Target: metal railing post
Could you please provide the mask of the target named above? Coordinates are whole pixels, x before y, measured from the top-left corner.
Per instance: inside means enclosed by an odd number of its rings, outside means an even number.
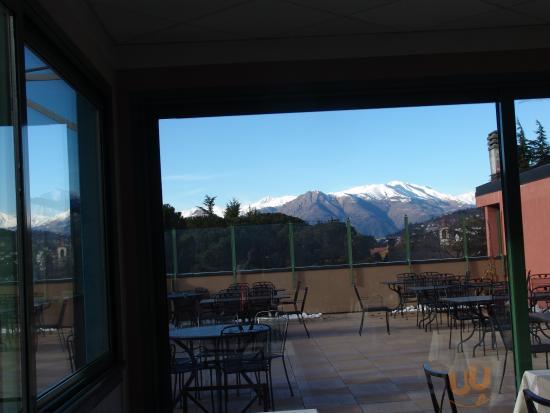
[[[177,244],[177,232],[175,228],[173,228],[171,233],[172,237],[172,244],[173,266],[172,288],[172,291],[175,291],[176,281],[177,276],[178,272],[178,265]]]
[[[517,150],[514,100],[510,97],[504,97],[497,104],[498,125],[500,133],[499,146],[501,170],[501,180],[506,246],[506,255],[510,294],[510,304],[513,338],[516,389],[518,389],[521,382],[524,371],[532,369],[532,360],[530,339],[526,275],[525,266],[520,183]]]
[[[236,248],[236,244],[235,229],[234,225],[230,225],[230,235],[231,253],[232,265],[232,269],[233,283],[237,282],[237,265]]]
[[[348,258],[348,262],[350,274],[350,281],[353,286],[355,283],[355,275],[353,269],[353,259],[352,240],[352,236],[351,225],[349,217],[348,217],[346,221],[347,242]]]
[[[290,262],[292,274],[292,284],[293,288],[296,288],[297,282],[295,268],[295,259],[294,240],[294,236],[293,223],[289,222],[288,226],[289,236],[289,244]]]
[[[409,222],[408,217],[405,213],[404,218],[404,224],[405,238],[406,260],[408,265],[409,271],[410,272],[412,272],[411,255],[410,243]]]

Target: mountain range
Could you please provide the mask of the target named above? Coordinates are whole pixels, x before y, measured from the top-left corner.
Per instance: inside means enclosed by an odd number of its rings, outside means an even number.
[[[261,212],[278,212],[297,217],[309,223],[331,220],[338,220],[342,221],[349,218],[351,223],[359,233],[380,237],[397,232],[403,228],[404,215],[407,215],[411,223],[422,222],[441,215],[461,209],[475,207],[475,197],[473,192],[457,195],[450,195],[442,193],[426,186],[398,181],[391,181],[385,184],[373,184],[355,187],[342,191],[327,193],[318,190],[308,191],[298,196],[266,197],[256,202],[244,206],[244,212],[250,209],[255,209]],[[184,216],[197,215],[197,209],[183,212]],[[216,214],[222,215],[222,209],[215,209]]]
[[[444,214],[475,206],[474,192],[454,196],[439,192],[427,186],[396,181],[391,181],[385,184],[373,184],[360,186],[337,192],[327,193],[317,190],[308,191],[298,196],[265,197],[256,202],[243,206],[243,212],[253,209],[263,212],[279,212],[302,219],[309,223],[332,220],[344,221],[348,218],[355,229],[362,234],[380,237],[397,232],[403,228],[404,215],[407,215],[411,223],[422,222]],[[31,202],[33,229],[67,234],[70,228],[67,197],[56,194],[35,198]],[[0,227],[9,229],[15,227],[16,220],[14,216],[0,212]],[[200,210],[194,209],[182,212],[183,216],[201,215]],[[223,215],[223,209],[216,206],[214,210],[217,215]]]

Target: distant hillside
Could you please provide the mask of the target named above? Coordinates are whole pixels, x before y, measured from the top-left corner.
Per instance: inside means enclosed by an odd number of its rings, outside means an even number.
[[[487,255],[484,213],[482,209],[471,208],[440,216],[421,223],[411,224],[409,228],[411,247],[411,258],[415,260],[445,258],[459,258],[463,256],[464,244],[463,236],[464,234],[463,225],[466,230],[468,254],[471,257]],[[388,236],[389,260],[401,260],[405,258],[404,231],[400,231]]]

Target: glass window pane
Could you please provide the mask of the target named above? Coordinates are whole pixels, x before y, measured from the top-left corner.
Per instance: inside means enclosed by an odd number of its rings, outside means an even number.
[[[28,127],[26,136],[27,160],[26,170],[28,174],[32,235],[32,260],[33,264],[37,390],[39,394],[108,351],[109,347],[103,229],[100,159],[98,137],[98,110],[62,79],[38,56],[26,48],[25,61]]]
[[[16,197],[14,153],[14,133],[11,113],[10,80],[9,32],[7,25],[8,17],[0,7],[0,91],[0,157],[0,412],[19,412],[21,407],[21,364],[20,327],[18,315],[18,306],[21,301],[18,293],[20,280],[16,263],[17,251],[16,237],[18,226],[16,215]]]

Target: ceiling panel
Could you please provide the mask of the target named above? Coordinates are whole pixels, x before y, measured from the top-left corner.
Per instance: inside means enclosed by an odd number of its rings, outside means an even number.
[[[529,15],[536,18],[540,21],[545,22],[550,22],[550,1],[546,0],[533,0],[531,1],[522,3],[522,4],[510,7],[511,9],[523,14]]]
[[[114,9],[138,12],[144,14],[148,14],[153,17],[164,17],[172,20],[187,21],[205,16],[220,10],[224,10],[233,6],[251,1],[252,0],[86,0],[93,6],[101,4],[107,6],[111,5]]]
[[[381,33],[389,31],[388,27],[356,19],[352,19],[344,17],[335,17],[319,23],[300,28],[291,32],[291,35],[298,36],[336,36],[343,35],[364,34]]]
[[[95,12],[108,34],[117,42],[123,42],[129,39],[142,34],[147,31],[163,29],[171,26],[175,24],[176,20],[153,16],[138,10],[129,9],[122,4],[99,1],[92,5]]]
[[[128,41],[124,42],[124,44],[144,44],[167,43],[217,42],[220,42],[239,39],[243,37],[242,35],[228,33],[215,30],[205,29],[182,23],[166,29],[160,30],[140,36],[135,37]]]
[[[495,6],[490,5],[479,0],[444,1],[438,0],[415,0],[413,1],[405,1],[394,3],[364,12],[356,14],[356,16],[374,23],[391,26],[396,28],[396,30],[427,30],[434,26],[439,26],[441,23],[446,21],[498,10]]]
[[[279,36],[287,36],[292,30],[326,20],[334,16],[329,13],[313,10],[278,0],[256,0],[204,18],[193,21],[196,26],[204,28],[209,28],[243,35],[251,38]]]
[[[454,29],[458,30],[471,29],[494,28],[500,27],[523,26],[537,25],[541,24],[539,19],[524,14],[520,14],[504,9],[500,9],[489,13],[482,13],[477,15],[451,21],[445,22],[438,26],[434,27],[434,29]]]
[[[363,0],[336,0],[338,1],[330,0],[288,0],[289,2],[315,9],[323,10],[340,15],[347,15],[373,9],[385,5],[405,0],[371,0],[367,1]]]
[[[217,42],[265,38],[320,37],[346,35],[411,31],[427,32],[432,31],[536,25],[550,23],[550,0],[467,0],[453,1],[431,0],[117,0],[85,0],[94,11],[107,32],[116,43],[125,44],[191,42]]]

